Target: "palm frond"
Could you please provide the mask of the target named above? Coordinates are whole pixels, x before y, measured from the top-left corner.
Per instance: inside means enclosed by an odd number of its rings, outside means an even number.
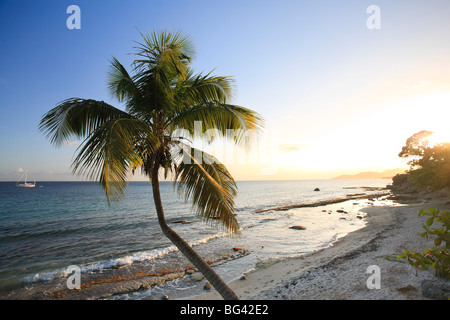
[[[113,57],[108,74],[108,88],[111,95],[115,97],[121,102],[126,101],[126,111],[139,118],[148,120],[150,123],[153,109],[152,98],[149,98],[148,90],[144,91],[141,91],[143,86],[136,82],[136,76],[131,77],[126,69],[117,59]],[[154,90],[149,91],[153,92]]]
[[[114,56],[110,62],[110,67],[108,73],[108,88],[111,95],[116,97],[120,102],[128,100],[132,98],[136,95],[141,95],[136,85],[126,69]]]
[[[213,101],[225,103],[232,98],[232,92],[234,88],[234,82],[232,77],[222,76],[212,76],[211,74],[214,70],[205,75],[201,73],[196,75],[195,76],[191,70],[188,70],[187,79],[182,83],[182,87],[178,88],[179,100],[183,102],[184,105],[191,106]]]
[[[74,173],[86,175],[90,179],[98,180],[106,192],[108,202],[120,200],[123,196],[126,185],[127,175],[135,168],[143,164],[143,158],[142,149],[146,152],[150,152],[159,148],[159,143],[146,123],[140,120],[131,118],[120,118],[111,120],[104,123],[95,130],[84,142],[78,149],[78,154],[73,162],[72,167]]]
[[[143,40],[135,49],[138,57],[133,64],[135,75],[133,78],[134,82],[139,89],[145,95],[145,106],[153,110],[162,111],[169,111],[176,105],[175,92],[176,83],[182,83],[186,78],[188,71],[188,66],[192,58],[193,51],[190,37],[180,32],[165,31],[155,32],[145,35],[141,33]]]
[[[197,215],[207,222],[221,223],[225,229],[234,233],[238,233],[240,229],[239,224],[234,214],[234,198],[237,192],[237,186],[233,178],[224,165],[222,164],[213,156],[194,148],[191,148],[179,142],[175,157],[175,161],[180,163],[176,165],[174,178],[179,195],[184,195],[186,200],[191,200],[196,210]],[[198,155],[201,155],[201,159],[198,159]]]
[[[190,36],[180,31],[160,30],[158,31],[154,31],[149,34],[140,33],[143,39],[143,42],[137,42],[135,49],[139,50],[134,54],[142,58],[135,60],[135,67],[139,68],[144,66],[145,68],[157,66],[161,58],[165,59],[169,59],[176,65],[180,64],[187,65],[192,59],[194,55],[194,47],[192,42]]]
[[[208,138],[204,133],[214,128],[222,137],[232,138],[236,144],[240,144],[244,142],[249,142],[253,135],[257,135],[264,125],[263,119],[259,114],[252,110],[239,106],[214,102],[210,102],[188,108],[186,108],[179,112],[168,122],[167,126],[170,130],[174,130],[180,128],[187,130],[192,137]],[[201,130],[195,125],[196,120],[201,122]]]
[[[135,47],[138,51],[134,54],[142,58],[136,59],[133,64],[137,75],[136,79],[138,83],[144,83],[148,82],[149,77],[160,85],[166,86],[172,84],[174,80],[185,77],[187,73],[187,67],[192,58],[192,45],[189,36],[179,32],[174,32],[165,30],[160,32],[154,32],[148,35],[140,34],[143,38],[144,42]]]
[[[104,123],[113,119],[131,117],[131,115],[104,102],[90,99],[71,98],[61,102],[42,117],[39,126],[39,128],[53,144],[58,147],[69,141],[70,137],[83,138],[88,136],[95,130]]]

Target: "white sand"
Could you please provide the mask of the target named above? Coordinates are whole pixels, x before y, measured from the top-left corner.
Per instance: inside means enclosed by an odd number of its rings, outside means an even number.
[[[432,239],[428,241],[419,235],[426,217],[417,215],[420,209],[432,206],[444,209],[446,200],[390,207],[370,207],[362,210],[368,214],[368,225],[364,228],[351,233],[329,248],[321,250],[299,258],[282,261],[259,269],[247,275],[246,280],[237,280],[231,283],[231,287],[242,300],[261,299],[267,300],[274,299],[284,300],[289,299],[297,300],[304,299],[360,299],[386,299],[390,300],[401,299],[428,299],[422,295],[420,284],[422,280],[435,278],[431,271],[421,271],[417,274],[408,264],[397,261],[387,260],[386,256],[395,257],[406,249],[416,249],[420,250],[433,247]],[[368,289],[366,282],[373,273],[367,273],[368,267],[373,265],[378,266],[380,271],[380,289]],[[192,299],[200,300],[205,299],[212,300],[221,298],[217,292],[213,290],[205,294]]]

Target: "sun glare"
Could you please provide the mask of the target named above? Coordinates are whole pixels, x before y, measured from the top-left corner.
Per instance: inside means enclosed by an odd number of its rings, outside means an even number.
[[[447,132],[443,130],[442,131],[438,131],[433,133],[429,138],[428,136],[429,146],[433,146],[437,144],[443,143],[450,142],[450,132]]]
[[[428,97],[430,109],[425,107],[426,119],[427,121],[424,125],[424,130],[428,130],[434,132],[429,138],[430,145],[434,145],[439,143],[450,142],[450,124],[449,126],[448,121],[450,114],[450,92],[446,91],[433,94]]]

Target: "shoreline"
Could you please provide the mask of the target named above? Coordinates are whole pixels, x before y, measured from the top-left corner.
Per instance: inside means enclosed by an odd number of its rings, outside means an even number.
[[[325,206],[332,204],[336,204],[344,202],[351,200],[356,200],[378,198],[390,195],[390,191],[382,192],[370,194],[363,193],[355,194],[349,194],[345,197],[338,198],[334,198],[326,200],[317,201],[309,203],[302,202],[302,203],[288,205],[263,209],[255,210],[254,213],[260,213],[270,211],[286,211],[290,209]],[[383,189],[378,187],[377,191],[381,191]]]
[[[422,280],[433,280],[437,278],[429,271],[421,271],[417,273],[406,263],[395,259],[396,255],[401,253],[406,249],[416,249],[421,250],[434,244],[420,236],[425,218],[417,216],[420,209],[432,206],[442,209],[448,208],[448,200],[442,200],[425,200],[418,203],[408,203],[398,206],[367,207],[361,210],[368,214],[366,226],[348,234],[334,243],[332,246],[309,253],[297,258],[286,259],[260,268],[247,274],[243,279],[233,281],[229,284],[241,300],[346,300],[402,300],[406,299],[419,300],[429,299],[422,294],[421,285]],[[380,271],[380,289],[369,289],[366,283],[369,277],[368,266],[378,266]],[[185,299],[196,300],[221,300],[220,296],[214,289],[209,292]],[[386,257],[395,257],[387,260]]]
[[[119,298],[124,295],[137,293],[160,286],[164,283],[183,278],[193,272],[197,273],[189,261],[183,258],[184,263],[168,268],[165,264],[158,267],[151,261],[139,261],[128,264],[114,264],[105,268],[89,269],[83,273],[83,277],[81,290],[67,290],[65,277],[57,273],[48,280],[32,282],[25,282],[23,286],[4,293],[3,299],[51,299],[82,299],[100,299]],[[251,253],[247,249],[244,243],[240,243],[228,240],[229,244],[218,254],[214,250],[214,257],[210,254],[204,257],[215,267],[219,265],[236,259],[238,264],[249,263],[249,259],[241,262],[241,258]],[[327,206],[347,201],[348,210],[355,205],[351,202],[359,199],[378,198],[386,196],[385,192],[377,192],[372,194],[348,195],[344,198],[336,198],[308,203],[301,203],[289,205],[291,209],[306,207],[326,208]],[[201,288],[194,293],[189,290],[182,292],[171,292],[168,296],[172,299],[180,299],[202,293],[203,284],[199,282],[195,284]],[[281,259],[249,266],[243,273],[261,266],[271,264]],[[175,250],[166,256],[176,260],[180,254]],[[283,212],[284,207],[266,209]],[[236,251],[234,246],[241,247],[242,250]],[[250,258],[250,264],[255,263],[254,258]],[[233,280],[241,277],[242,273],[236,277],[232,277]],[[201,254],[202,246],[196,249]],[[346,215],[348,211],[336,210],[337,212],[342,211]],[[377,188],[369,191],[381,191]],[[158,299],[158,297],[147,297],[151,299]],[[182,223],[182,220],[178,221],[172,223]],[[147,299],[144,294],[144,298],[136,299]]]
[[[230,286],[241,300],[332,299],[403,299],[408,298],[423,299],[420,293],[420,280],[405,279],[405,273],[409,277],[414,277],[408,265],[397,261],[387,261],[384,257],[397,255],[408,249],[432,247],[432,242],[428,245],[420,235],[424,218],[417,215],[419,209],[434,206],[441,209],[448,208],[449,203],[447,197],[441,201],[426,199],[421,200],[415,199],[416,203],[401,204],[397,201],[374,206],[373,201],[386,199],[387,193],[366,195],[349,195],[344,199],[339,198],[316,202],[312,205],[308,203],[289,205],[289,208],[318,207],[325,208],[329,205],[348,201],[347,206],[355,205],[354,200],[372,198],[358,211],[364,214],[364,221],[366,225],[341,237],[328,246],[296,257],[273,260],[257,261],[254,268],[250,268],[243,275],[228,281]],[[86,283],[80,291],[66,291],[64,278],[55,286],[51,285],[35,295],[30,291],[24,296],[13,294],[6,299],[34,299],[106,299],[120,296],[129,293],[138,293],[153,287],[157,290],[157,296],[142,297],[137,299],[156,299],[160,296],[176,300],[223,300],[214,288],[206,290],[202,288],[206,280],[196,282],[196,289],[192,290],[187,288],[167,296],[164,292],[171,282],[193,273],[192,267],[185,267],[181,270],[171,270],[167,273],[158,273],[143,269],[144,265],[135,264],[128,266],[106,269]],[[395,282],[389,279],[388,273],[401,271],[401,281],[412,282],[392,289],[387,293],[382,290],[368,290],[366,284],[368,276],[367,269],[370,265],[379,265],[382,273],[382,285]],[[231,251],[213,264],[217,266],[233,256],[236,261],[250,253],[245,248],[240,252]],[[429,272],[421,272],[421,279],[436,278]],[[267,210],[282,211],[284,206]],[[416,246],[418,240],[423,246]],[[167,281],[167,285],[159,286]]]

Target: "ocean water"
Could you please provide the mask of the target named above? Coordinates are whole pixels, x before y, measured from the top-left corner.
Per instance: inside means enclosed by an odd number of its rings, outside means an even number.
[[[151,187],[148,182],[131,182],[127,189],[125,199],[109,206],[102,188],[95,182],[37,182],[36,188],[17,188],[13,182],[0,182],[0,297],[7,298],[13,292],[24,286],[35,289],[49,281],[64,277],[66,268],[71,265],[78,265],[85,276],[117,266],[137,266],[151,270],[162,268],[174,268],[187,263],[160,231],[153,202]],[[282,211],[273,210],[256,213],[257,210],[300,203],[308,203],[343,197],[349,194],[362,193],[370,194],[376,191],[368,191],[361,187],[385,187],[391,180],[370,180],[263,181],[238,181],[238,195],[235,201],[235,210],[242,230],[239,237],[231,237],[221,229],[203,222],[193,214],[191,205],[178,197],[171,182],[161,182],[161,192],[166,218],[170,226],[206,257],[213,260],[228,252],[235,246],[245,248],[248,255],[222,264],[216,268],[227,281],[235,279],[259,263],[292,257],[326,247],[344,235],[365,226],[366,222],[358,217],[361,208],[375,203],[364,200],[353,200],[324,207],[298,208]],[[164,290],[183,290],[183,284],[176,281],[145,292],[122,296],[122,298],[140,299]],[[288,228],[294,225],[306,226],[306,230],[295,230]],[[345,207],[346,213],[336,211]],[[175,223],[181,219],[188,223]]]

